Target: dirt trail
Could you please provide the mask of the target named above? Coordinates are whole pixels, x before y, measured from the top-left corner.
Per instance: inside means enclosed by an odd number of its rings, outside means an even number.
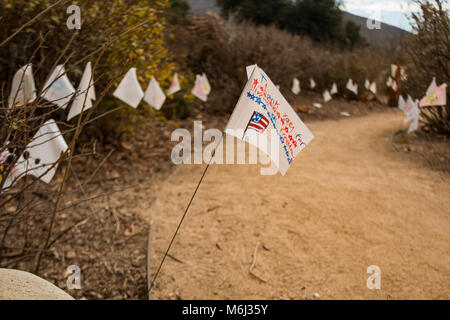
[[[326,299],[411,299],[450,299],[450,184],[448,175],[432,171],[418,164],[403,154],[396,153],[391,146],[391,134],[402,125],[403,115],[399,112],[389,112],[358,118],[346,118],[336,121],[313,122],[308,125],[317,138],[300,154],[285,176],[260,176],[258,166],[240,165],[215,165],[210,168],[171,251],[172,255],[183,263],[168,257],[153,292],[153,298],[212,299],[312,299],[315,293]],[[148,193],[158,192],[152,241],[152,272],[154,272],[191,195],[204,166],[181,166],[167,179]],[[368,275],[365,270],[371,265],[378,265],[381,269],[381,290],[369,290],[366,286]],[[262,281],[249,273],[255,249],[259,242],[254,272]]]

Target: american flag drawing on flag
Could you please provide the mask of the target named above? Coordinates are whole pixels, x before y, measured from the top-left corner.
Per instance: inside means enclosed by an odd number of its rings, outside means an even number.
[[[260,133],[264,133],[269,124],[269,120],[263,115],[260,113],[255,111],[251,117],[246,129],[244,133],[244,137],[246,132],[249,128],[255,130]]]

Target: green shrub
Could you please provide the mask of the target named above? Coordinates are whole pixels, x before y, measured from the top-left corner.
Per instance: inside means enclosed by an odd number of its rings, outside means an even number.
[[[121,105],[120,101],[112,97],[113,91],[130,67],[136,67],[141,86],[145,90],[151,77],[155,77],[163,89],[169,86],[173,73],[177,68],[170,56],[164,42],[164,31],[166,27],[165,14],[169,4],[169,0],[117,0],[105,1],[80,0],[69,3],[81,6],[82,27],[79,31],[67,29],[66,23],[68,16],[66,12],[68,4],[58,4],[0,48],[0,83],[5,83],[5,92],[9,92],[11,80],[17,69],[29,62],[33,62],[36,83],[38,90],[42,87],[46,78],[52,70],[56,60],[73,37],[72,43],[66,53],[62,55],[61,63],[67,60],[66,72],[76,88],[87,61],[86,57],[98,50],[89,60],[95,64],[97,58],[101,56],[94,74],[97,97],[113,81],[111,88],[96,111],[94,116]],[[0,3],[0,39],[5,39],[24,24],[55,2],[48,0],[5,0]],[[136,122],[148,115],[150,106],[143,102],[137,110],[125,107],[97,122],[95,132],[104,132],[99,135],[106,136],[133,128]],[[105,45],[104,52],[98,49]],[[60,116],[64,121],[65,113]]]

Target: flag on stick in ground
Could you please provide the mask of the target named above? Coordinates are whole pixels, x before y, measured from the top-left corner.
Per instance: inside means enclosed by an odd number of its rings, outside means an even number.
[[[401,94],[399,97],[398,106],[398,108],[404,112],[407,113],[406,108],[406,102]]]
[[[53,103],[64,109],[66,108],[72,97],[75,92],[75,90],[67,76],[65,69],[63,65],[58,65],[53,72],[44,86],[42,97],[48,101]]]
[[[181,89],[178,78],[178,74],[176,72],[173,77],[173,79],[169,88],[167,92],[167,96],[173,95],[175,93],[181,90]]]
[[[394,80],[390,77],[389,77],[386,83],[386,85],[388,88],[392,87],[393,81]]]
[[[93,103],[96,99],[96,97],[94,85],[94,81],[92,71],[91,62],[88,62],[86,66],[81,80],[73,102],[68,115],[67,121],[71,120],[74,117],[82,112],[92,108]]]
[[[32,64],[27,64],[21,68],[17,71],[13,78],[12,88],[10,94],[8,102],[9,108],[12,108],[14,105],[20,107],[32,102],[36,99],[36,91],[32,68]]]
[[[413,100],[410,95],[408,98],[405,104],[405,110],[404,110],[407,115],[406,120],[405,118],[404,123],[406,123],[412,120],[412,122],[408,130],[408,134],[416,130],[417,131],[420,112],[420,110],[418,106],[419,105],[419,101],[418,100],[414,101]]]
[[[247,138],[251,124],[259,125],[257,135],[261,135],[265,141],[270,141],[271,146],[270,151],[260,145],[253,138],[248,141],[264,152],[268,154],[271,159],[278,167],[282,175],[284,175],[300,151],[314,138],[313,135],[301,120],[267,75],[259,67],[255,67],[253,72],[245,87],[224,132],[241,139]]]
[[[350,78],[347,83],[346,87],[348,90],[352,92],[356,95],[358,94],[358,84],[352,82],[354,81]]]
[[[446,97],[446,92],[447,84],[442,84],[441,86],[437,87],[436,80],[434,77],[433,80],[428,89],[426,93],[426,96],[421,99],[420,103],[420,107],[433,106],[443,106],[447,104]]]
[[[328,90],[324,90],[326,91],[323,94],[323,98],[325,103],[330,102],[328,101],[332,100],[332,98]]]
[[[296,78],[294,78],[293,81],[293,85],[291,91],[296,95],[298,95],[301,91],[300,85],[300,81]]]
[[[377,91],[376,82],[374,81],[370,86],[370,88],[369,88],[371,92],[375,95],[376,95]]]
[[[367,78],[365,81],[365,87],[368,91],[369,90],[370,84],[369,80]]]
[[[335,83],[333,83],[332,88],[330,94],[331,92],[331,95],[337,94],[338,92],[337,84]]]
[[[316,83],[314,79],[312,78],[310,78],[310,88],[313,89],[316,87]]]
[[[138,81],[136,72],[136,68],[130,68],[130,69],[122,80],[117,88],[113,94],[113,96],[119,99],[133,108],[137,108],[139,104],[144,96],[144,93]]]
[[[160,110],[166,98],[166,97],[163,91],[154,77],[152,77],[150,81],[144,97],[144,101],[155,108],[155,109]]]

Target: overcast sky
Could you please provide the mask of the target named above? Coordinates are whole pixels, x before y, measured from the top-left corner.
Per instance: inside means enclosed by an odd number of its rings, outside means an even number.
[[[373,16],[381,21],[401,28],[410,31],[411,29],[407,16],[413,11],[417,11],[417,6],[413,4],[413,1],[409,0],[343,0],[343,9],[352,13],[365,17],[369,17]]]

